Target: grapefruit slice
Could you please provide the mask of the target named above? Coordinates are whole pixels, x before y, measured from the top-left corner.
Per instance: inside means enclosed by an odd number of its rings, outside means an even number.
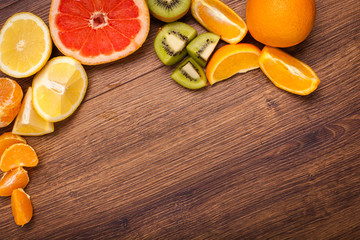
[[[149,31],[150,21],[148,8],[145,0],[52,0],[50,11],[49,20],[50,31],[54,42],[57,47],[63,54],[74,58],[86,65],[96,65],[114,61],[127,56],[139,49],[145,41]]]

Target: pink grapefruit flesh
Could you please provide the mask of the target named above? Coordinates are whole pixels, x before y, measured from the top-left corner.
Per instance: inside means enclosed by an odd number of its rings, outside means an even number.
[[[49,19],[50,31],[54,42],[57,47],[63,54],[74,58],[86,65],[95,65],[114,61],[127,56],[134,52],[141,47],[147,37],[149,30],[150,21],[148,8],[145,0],[52,0]]]

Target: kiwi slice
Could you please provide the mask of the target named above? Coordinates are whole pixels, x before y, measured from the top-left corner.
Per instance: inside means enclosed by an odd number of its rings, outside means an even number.
[[[164,25],[160,30],[155,39],[154,43],[154,47],[157,55],[160,59],[165,65],[171,65],[175,64],[179,62],[187,55],[186,46],[189,42],[197,36],[197,31],[192,27],[187,24],[180,22],[174,22]]]
[[[175,81],[181,85],[186,88],[193,89],[198,89],[207,86],[207,79],[205,73],[203,69],[195,60],[190,57],[190,58],[186,59],[183,63],[181,63],[171,76]]]
[[[162,21],[167,22],[173,22],[179,19],[185,15],[188,11],[191,5],[191,0],[147,0],[147,3],[151,14],[156,18]]]
[[[195,60],[204,68],[211,55],[214,50],[219,42],[220,36],[213,33],[207,32],[209,33],[204,33],[198,36],[189,43],[186,48],[189,55],[190,56]]]

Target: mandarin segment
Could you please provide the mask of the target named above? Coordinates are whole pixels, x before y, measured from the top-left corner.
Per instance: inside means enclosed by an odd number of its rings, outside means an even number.
[[[22,226],[30,221],[33,215],[33,209],[29,194],[24,193],[26,192],[21,188],[20,188],[13,190],[13,191],[11,195],[11,207],[15,222],[17,225]]]
[[[13,169],[5,173],[4,174],[0,181],[0,196],[9,196],[11,195],[13,190],[19,188],[25,188],[29,182],[29,177],[27,171],[21,167],[20,167]]]
[[[18,143],[12,145],[5,150],[2,155],[0,161],[0,169],[4,172],[6,172],[14,168],[21,167],[19,166],[29,167],[33,167],[37,166],[38,162],[38,158],[36,153],[34,149],[30,146],[26,144],[22,143]]]
[[[315,91],[318,86],[320,82],[319,78],[313,70],[308,65],[279,49],[267,46],[266,45],[263,49],[259,58],[259,64],[261,69],[265,74],[273,83],[276,86],[284,90],[295,94],[302,95],[307,95]]]
[[[8,78],[0,78],[0,128],[8,126],[14,119],[18,113],[20,109],[21,105],[21,101],[23,97],[23,93],[22,89],[19,84],[15,81]]]
[[[2,134],[0,137],[0,157],[1,157],[4,151],[9,147],[14,144],[19,143],[26,143],[26,140],[20,136],[17,135],[10,132],[9,132]]]

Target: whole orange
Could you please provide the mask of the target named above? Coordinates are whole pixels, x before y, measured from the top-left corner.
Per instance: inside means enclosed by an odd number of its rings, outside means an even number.
[[[300,43],[309,35],[313,27],[315,20],[315,15],[316,11],[315,0],[248,0],[246,7],[246,20],[249,31],[256,40],[266,45],[277,47],[290,47]]]

